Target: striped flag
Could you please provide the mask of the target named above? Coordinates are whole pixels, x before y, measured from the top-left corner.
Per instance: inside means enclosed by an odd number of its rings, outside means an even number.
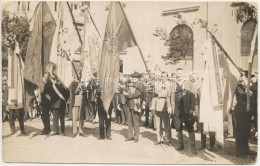
[[[239,81],[240,73],[238,69],[233,62],[228,56],[221,46],[213,36],[213,39],[208,39],[203,46],[202,51],[206,60],[205,74],[204,77],[201,91],[200,110],[200,122],[204,123],[204,132],[216,132],[216,139],[219,144],[223,146],[224,144],[224,129],[223,122],[224,117],[231,107],[232,102],[236,87]]]

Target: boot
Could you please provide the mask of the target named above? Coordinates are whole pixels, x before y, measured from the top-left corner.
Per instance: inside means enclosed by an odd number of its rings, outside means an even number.
[[[204,150],[206,147],[206,135],[202,133],[201,134],[201,146],[199,150]]]
[[[197,151],[195,145],[195,134],[196,133],[192,132],[188,134],[190,135],[189,136],[191,147],[191,153],[193,154],[197,154]]]
[[[214,150],[215,140],[215,133],[210,132],[209,134],[210,138],[210,151],[213,151]]]
[[[183,132],[181,130],[180,132],[176,131],[179,144],[179,147],[175,150],[179,150],[180,152],[180,150],[184,150],[183,136]]]

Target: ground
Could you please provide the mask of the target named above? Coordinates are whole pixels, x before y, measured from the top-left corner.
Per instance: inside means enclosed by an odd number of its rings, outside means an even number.
[[[2,126],[2,149],[3,147],[2,156],[4,162],[23,162],[70,163],[111,163],[160,164],[250,164],[256,163],[256,156],[248,156],[245,158],[241,158],[235,157],[235,139],[225,139],[225,147],[221,148],[216,148],[213,152],[206,149],[207,150],[198,151],[198,155],[191,155],[188,149],[189,149],[188,133],[184,132],[184,138],[185,150],[180,152],[175,149],[178,146],[175,131],[176,130],[172,129],[172,134],[174,145],[170,147],[165,145],[153,145],[156,138],[155,131],[148,128],[141,127],[140,132],[140,138],[138,143],[131,142],[124,142],[127,135],[127,126],[123,126],[116,123],[112,122],[112,140],[98,140],[99,134],[98,124],[85,123],[84,132],[88,137],[79,137],[71,138],[72,134],[71,121],[66,121],[66,127],[65,136],[58,135],[56,136],[50,136],[38,135],[43,127],[41,119],[33,119],[32,121],[28,120],[25,123],[25,128],[27,135],[21,135],[19,129],[18,123],[16,120],[16,128],[17,132],[13,135],[10,135],[10,130],[8,122],[4,122]],[[196,132],[196,142],[197,150],[200,146],[200,134]],[[250,149],[257,152],[257,145],[255,141],[254,143],[250,143]]]

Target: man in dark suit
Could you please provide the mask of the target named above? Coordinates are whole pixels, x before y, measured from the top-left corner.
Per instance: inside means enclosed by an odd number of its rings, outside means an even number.
[[[51,132],[50,125],[50,118],[51,102],[51,96],[53,96],[53,90],[52,83],[50,79],[50,73],[46,72],[44,75],[43,79],[43,83],[41,87],[40,88],[41,99],[40,100],[40,105],[42,114],[41,116],[44,127],[42,133],[41,131],[41,135],[45,135],[50,133]]]
[[[173,82],[171,86],[170,96],[168,97],[167,98],[167,102],[171,104],[170,105],[172,111],[173,117],[173,122],[176,129],[179,146],[176,150],[184,150],[183,135],[183,121],[189,134],[189,138],[191,146],[191,150],[192,154],[196,154],[197,153],[195,145],[195,138],[194,129],[193,125],[194,125],[196,119],[194,115],[195,115],[195,90],[193,87],[192,83],[188,80],[184,80],[183,75],[183,69],[179,67],[176,71],[176,82]]]
[[[140,97],[141,93],[140,89],[140,85],[138,85],[138,80],[141,76],[142,75],[136,72],[131,76],[132,78],[129,85],[129,90],[128,92],[124,91],[123,93],[127,98],[127,104],[129,109],[128,114],[128,138],[125,140],[128,141],[134,140],[134,142],[138,142],[139,138],[140,119],[141,113]]]
[[[142,107],[142,112],[146,113],[145,114],[145,120],[144,127],[149,127],[150,125],[151,129],[153,127],[152,120],[152,112],[150,112],[150,110],[151,102],[153,97],[153,93],[151,90],[150,92],[149,76],[148,74],[148,79],[146,76],[144,79],[143,83],[141,87],[141,98],[140,96]]]
[[[54,76],[51,77],[52,84],[53,82],[52,86],[55,92],[52,99],[53,106],[52,104],[53,114],[53,133],[50,135],[59,135],[59,131],[58,124],[59,119],[60,119],[61,129],[61,134],[64,135],[65,133],[65,116],[66,104],[70,94],[69,90],[64,88],[62,84],[58,81],[56,80]]]

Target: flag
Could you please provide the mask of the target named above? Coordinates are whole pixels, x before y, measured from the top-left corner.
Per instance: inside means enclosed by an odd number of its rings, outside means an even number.
[[[24,74],[25,104],[24,108],[26,112],[30,102],[34,95],[35,88],[41,86],[43,74],[46,70],[46,67],[49,61],[50,51],[52,43],[54,33],[56,28],[56,24],[51,12],[46,2],[39,2],[35,9],[33,16],[31,20],[30,29],[32,31],[27,45],[27,50],[25,62],[23,76]]]
[[[24,89],[23,72],[24,66],[20,53],[19,45],[17,41],[15,41],[15,49],[9,48],[8,49],[8,108],[11,109],[19,109],[24,108]]]
[[[85,38],[85,47],[84,53],[85,51],[84,57],[85,55],[84,59],[82,73],[82,80],[84,80],[87,85],[93,76],[93,73],[97,72],[97,68],[99,56],[101,49],[101,39],[100,35],[90,14],[89,11],[85,11],[86,13],[86,25],[84,25],[84,27],[86,32],[85,36],[82,32],[82,35],[81,35],[83,39]],[[80,49],[82,50],[82,46]]]
[[[239,71],[230,58],[226,54],[218,43],[215,38],[211,39],[208,39],[205,43],[201,51],[204,55],[206,62],[205,73],[203,81],[201,90],[200,111],[200,122],[204,123],[204,132],[216,132],[216,139],[219,144],[223,146],[224,144],[224,117],[231,107],[232,102],[236,87],[238,83],[240,75]]]
[[[60,8],[58,17],[57,26],[54,35],[51,50],[48,69],[52,74],[56,75],[59,80],[67,89],[69,87],[73,80],[73,74],[72,76],[73,68],[71,59],[73,58],[73,57],[75,49],[74,44],[75,35],[77,35],[75,31],[76,31],[75,26],[73,23],[72,17],[70,14],[70,10],[68,6],[65,2],[60,2]]]
[[[115,88],[117,89],[118,85],[119,77],[119,54],[123,51],[129,47],[132,47],[137,45],[136,41],[134,37],[120,2],[111,2],[108,16],[106,26],[104,39],[103,43],[102,52],[100,58],[100,62],[98,70],[98,76],[101,82],[102,93],[101,94],[101,98],[105,110],[108,111],[109,106],[113,96]]]
[[[27,53],[25,61],[24,75],[24,79],[34,84],[35,85],[40,86],[42,82],[42,77],[45,70],[45,68],[49,62],[50,51],[54,34],[56,28],[56,24],[51,12],[46,2],[40,2],[37,6],[34,13],[34,23],[31,35],[30,35],[27,47]]]

